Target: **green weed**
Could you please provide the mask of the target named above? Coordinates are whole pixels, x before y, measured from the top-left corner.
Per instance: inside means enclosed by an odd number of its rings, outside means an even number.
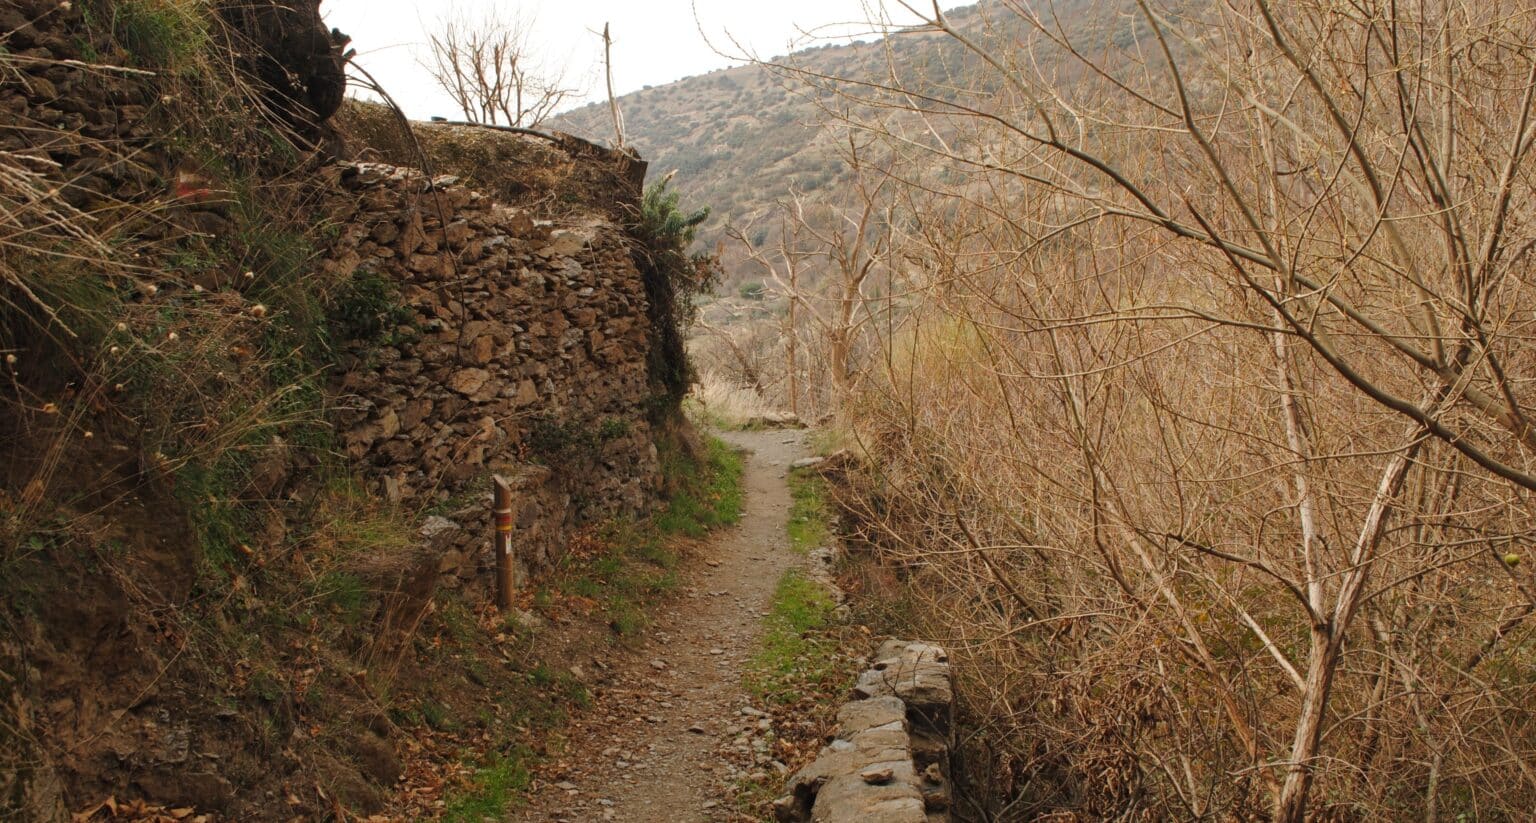
[[[808,554],[810,550],[827,545],[831,537],[828,525],[830,514],[825,499],[825,483],[819,476],[808,471],[798,470],[790,473],[789,484],[792,496],[792,504],[787,529],[791,547],[797,553]]]
[[[354,626],[360,623],[366,616],[366,608],[370,602],[370,596],[362,580],[355,575],[343,572],[330,572],[318,578],[314,584],[317,593],[331,610],[342,618],[343,623]]]
[[[220,575],[243,555],[242,546],[248,546],[260,525],[258,511],[242,504],[241,496],[248,484],[254,461],[252,451],[233,449],[216,456],[211,463],[187,462],[176,473],[176,494],[188,513],[202,545],[204,558],[215,575]]]
[[[631,228],[639,242],[636,257],[645,283],[649,317],[655,342],[648,356],[648,368],[652,382],[662,389],[654,418],[659,421],[669,414],[675,414],[693,381],[694,373],[688,360],[682,330],[690,326],[695,315],[694,297],[711,290],[724,274],[718,256],[707,252],[689,253],[699,228],[710,215],[709,208],[690,210],[682,208],[680,193],[669,186],[670,177],[647,188],[644,192],[638,221]]]
[[[531,775],[528,764],[530,753],[525,747],[515,747],[510,752],[494,753],[476,772],[470,786],[448,796],[442,818],[449,823],[481,823],[486,820],[503,819],[514,799],[531,785]]]
[[[836,606],[828,592],[819,584],[809,579],[797,568],[786,573],[778,584],[760,647],[750,661],[745,681],[749,692],[760,699],[791,705],[807,693],[821,694],[837,690],[846,673],[838,655],[837,639],[818,633],[831,625]]]
[[[401,341],[395,330],[414,322],[414,312],[400,302],[399,285],[373,270],[360,268],[332,299],[326,311],[332,338],[336,341],[358,341],[391,345]]]
[[[743,505],[742,477],[744,464],[741,456],[717,438],[708,438],[706,455],[702,463],[691,461],[676,447],[660,449],[662,473],[669,487],[675,490],[664,510],[656,516],[656,526],[663,534],[702,537],[713,529],[739,522]]]
[[[533,457],[541,462],[553,464],[592,460],[599,456],[604,445],[628,435],[631,429],[630,422],[621,418],[607,418],[595,424],[578,420],[556,421],[546,417],[531,422],[525,441]]]
[[[265,670],[260,670],[253,674],[248,681],[248,687],[252,695],[267,703],[274,703],[282,696],[285,690],[284,684],[275,673]]]
[[[425,700],[421,705],[419,710],[423,721],[431,728],[440,731],[450,731],[458,728],[458,724],[451,716],[448,707],[434,700]]]
[[[461,649],[469,647],[476,638],[478,630],[475,617],[469,606],[458,596],[445,596],[440,602],[440,621],[448,639],[454,647]]]
[[[137,65],[158,68],[184,68],[206,49],[211,42],[204,4],[193,0],[120,0],[116,2],[94,0],[85,7],[86,24],[104,30],[128,53]]]
[[[633,636],[642,631],[649,623],[647,616],[641,608],[629,600],[620,598],[609,602],[608,610],[611,616],[610,625],[616,633],[622,636]]]
[[[450,517],[455,513],[488,498],[492,493],[492,474],[487,471],[478,474],[465,482],[460,492],[444,497],[423,510],[423,516],[439,516]]]
[[[607,442],[627,436],[631,430],[629,422],[620,418],[611,418],[603,421],[598,430],[598,436],[600,440]]]
[[[578,421],[556,421],[547,417],[532,421],[525,439],[534,459],[550,464],[580,460],[595,454],[602,441],[594,429]]]
[[[585,685],[573,675],[541,664],[530,671],[528,676],[531,684],[538,689],[542,696],[559,700],[581,707],[588,707],[591,703],[591,695]]]

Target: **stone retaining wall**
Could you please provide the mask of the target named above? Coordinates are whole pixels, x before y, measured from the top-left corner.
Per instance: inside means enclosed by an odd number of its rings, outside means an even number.
[[[395,286],[410,316],[383,346],[358,347],[352,366],[335,384],[338,427],[349,456],[364,464],[377,490],[392,501],[441,509],[426,530],[447,583],[489,567],[489,477],[495,473],[511,479],[517,492],[515,548],[526,573],[556,561],[571,525],[600,518],[644,513],[660,485],[658,457],[647,413],[653,401],[646,360],[651,343],[644,285],[621,229],[599,216],[549,223],[462,186],[454,176],[429,180],[416,170],[369,162],[342,166],[338,183],[348,196],[333,210],[342,230],[324,265],[340,276],[368,274]]]
[[[816,760],[789,779],[787,794],[774,803],[775,815],[782,823],[947,823],[951,804],[949,758],[952,738],[953,692],[947,653],[940,646],[892,639],[879,647],[873,667],[861,675],[854,689],[854,698],[838,710],[839,731]]]

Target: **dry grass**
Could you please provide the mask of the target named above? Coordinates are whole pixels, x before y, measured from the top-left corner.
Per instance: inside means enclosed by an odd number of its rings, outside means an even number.
[[[722,429],[739,429],[760,424],[767,416],[782,413],[751,388],[741,386],[714,372],[704,372],[700,376],[685,404],[694,420]]]

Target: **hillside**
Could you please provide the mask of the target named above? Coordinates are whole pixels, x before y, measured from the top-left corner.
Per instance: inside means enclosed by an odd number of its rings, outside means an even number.
[[[703,236],[707,242],[721,239],[725,224],[747,225],[794,192],[812,196],[834,189],[847,175],[835,135],[821,126],[840,105],[835,96],[784,76],[766,63],[727,68],[620,96],[628,139],[658,174],[677,171],[676,182],[689,201],[711,206],[713,213]],[[888,39],[808,48],[771,62],[831,77],[879,77],[888,59],[909,69],[957,64],[961,52],[954,40],[929,34],[905,33]],[[552,127],[594,140],[611,142],[614,133],[607,103],[594,103],[560,116],[550,123]],[[980,6],[950,12],[957,21],[976,19]]]
[[[881,84],[896,75],[906,87],[926,87],[939,98],[985,104],[996,91],[991,74],[978,71],[973,57],[953,38],[929,31],[895,30],[886,38],[813,47],[755,64],[721,69],[619,97],[628,139],[658,175],[676,170],[676,183],[689,203],[710,206],[713,215],[699,236],[707,247],[725,243],[725,226],[751,227],[758,243],[773,231],[761,218],[796,192],[812,202],[834,200],[850,180],[846,159],[846,133],[832,127],[843,114],[868,115],[870,110],[845,96],[852,86],[807,82],[816,77]],[[1126,12],[1134,5],[1126,0],[1069,0],[1051,5],[1057,23],[1077,41],[1103,44],[1105,49],[1123,49],[1145,35],[1144,24]],[[973,39],[1014,51],[1028,39],[1047,74],[1063,55],[1027,36],[1019,18],[992,0],[947,11],[952,22]],[[612,142],[613,126],[607,102],[590,104],[552,119],[550,127],[603,143]],[[752,275],[727,243],[725,294]]]

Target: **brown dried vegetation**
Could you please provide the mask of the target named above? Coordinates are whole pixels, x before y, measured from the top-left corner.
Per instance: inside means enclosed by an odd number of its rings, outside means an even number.
[[[969,54],[941,84],[892,60],[886,77],[855,80],[780,68],[847,101],[832,124],[879,161],[859,170],[885,182],[880,301],[862,291],[861,364],[840,414],[872,460],[842,491],[859,536],[892,573],[863,581],[914,601],[908,614],[964,660],[975,815],[988,819],[1521,819],[1536,799],[1532,614],[1536,587],[1525,559],[1532,536],[1532,309],[1531,116],[1536,87],[1536,17],[1525,4],[1229,3],[1028,4],[1008,0],[982,6],[983,26],[955,27],[933,6],[902,3],[929,23],[895,37],[951,37]],[[1093,37],[1082,21],[1112,17],[1130,25],[1124,38]]]

